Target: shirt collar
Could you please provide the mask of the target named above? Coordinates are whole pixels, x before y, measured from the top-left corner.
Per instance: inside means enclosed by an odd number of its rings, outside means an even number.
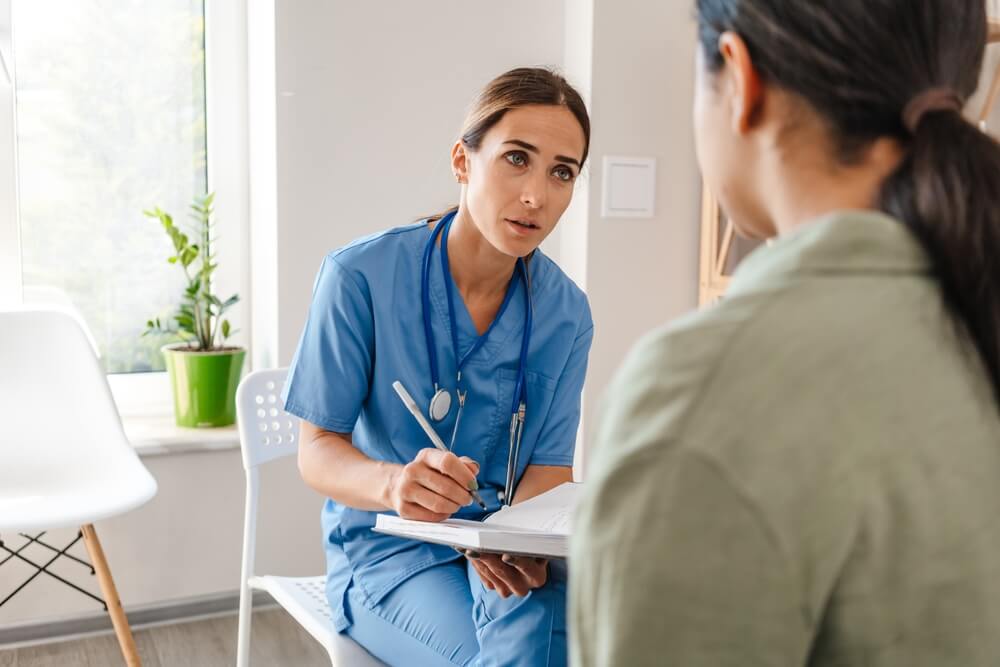
[[[754,250],[739,266],[727,291],[730,295],[776,284],[787,283],[788,279],[820,274],[928,274],[931,270],[931,262],[920,243],[902,223],[880,211],[836,211],[799,227]]]

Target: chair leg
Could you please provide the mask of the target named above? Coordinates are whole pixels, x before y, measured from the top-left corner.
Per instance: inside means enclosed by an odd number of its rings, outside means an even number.
[[[85,544],[98,579],[99,583],[123,656],[128,667],[141,667],[141,662],[127,618],[124,612],[103,551],[92,523],[81,527]]]

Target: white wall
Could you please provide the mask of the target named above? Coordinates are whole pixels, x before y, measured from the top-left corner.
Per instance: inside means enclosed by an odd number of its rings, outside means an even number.
[[[593,130],[590,173],[585,202],[574,203],[579,209],[563,228],[561,259],[587,291],[595,320],[595,335],[584,398],[584,443],[590,443],[596,428],[604,390],[629,348],[641,335],[660,324],[697,306],[700,186],[691,127],[695,42],[695,28],[690,3],[637,0],[585,0],[567,0],[567,7],[576,7],[582,15],[576,19],[590,35],[567,39],[566,63],[581,78],[588,76]],[[602,162],[605,155],[654,157],[657,161],[655,218],[647,219],[601,219]]]

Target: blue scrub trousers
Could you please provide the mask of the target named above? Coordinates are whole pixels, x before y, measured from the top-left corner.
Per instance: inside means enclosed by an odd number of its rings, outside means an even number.
[[[346,597],[347,614],[352,623],[345,632],[380,660],[394,667],[448,667],[456,665],[538,667],[561,667],[567,664],[566,629],[566,569],[564,561],[550,561],[548,583],[523,598],[512,595],[506,599],[485,588],[472,565],[463,559],[438,565],[419,573],[400,585],[377,604],[372,604],[360,588],[350,585]]]

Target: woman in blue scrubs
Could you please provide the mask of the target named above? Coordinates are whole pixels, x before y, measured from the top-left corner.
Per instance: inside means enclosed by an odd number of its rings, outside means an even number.
[[[285,408],[303,419],[298,462],[304,481],[327,498],[322,517],[328,568],[327,594],[338,631],[347,633],[378,658],[392,665],[562,665],[566,663],[565,568],[561,563],[486,554],[460,554],[451,548],[372,532],[377,512],[395,512],[404,517],[436,522],[452,516],[479,521],[502,506],[510,456],[508,425],[523,404],[524,426],[513,470],[515,504],[570,480],[583,384],[593,328],[588,301],[579,288],[538,248],[566,210],[589,149],[589,118],[579,94],[561,77],[545,69],[520,68],[497,77],[480,94],[452,151],[452,169],[461,187],[460,204],[446,214],[360,239],[327,255],[316,280],[310,312],[286,385]],[[436,450],[392,389],[399,380],[424,412],[442,418],[430,422],[452,451]],[[469,489],[477,486],[487,508],[475,504]]]

